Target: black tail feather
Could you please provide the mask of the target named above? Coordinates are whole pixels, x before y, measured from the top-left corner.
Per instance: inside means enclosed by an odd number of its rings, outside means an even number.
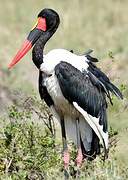
[[[107,84],[108,90],[109,90],[118,97],[118,98],[123,99],[123,96],[121,92],[115,85],[110,82],[108,83]]]
[[[105,90],[105,93],[108,95],[109,93],[109,91],[118,97],[118,98],[123,99],[123,96],[121,92],[115,85],[111,83],[109,79],[105,74],[105,73],[100,70],[96,65],[91,62],[87,63],[89,64],[88,70],[99,80],[100,83],[101,81],[100,85],[103,85],[103,89]],[[109,98],[111,102],[111,98],[108,96]],[[106,93],[106,91],[107,89],[108,92]]]
[[[101,153],[100,148],[100,146],[99,139],[95,133],[94,131],[93,133],[93,137],[91,145],[91,150],[90,151],[86,151],[85,149],[82,141],[80,137],[81,142],[81,146],[83,157],[90,161],[94,160],[96,157],[96,155],[99,155]]]

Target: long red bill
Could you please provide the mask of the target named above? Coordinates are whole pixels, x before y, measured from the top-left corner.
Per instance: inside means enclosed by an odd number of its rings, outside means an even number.
[[[32,44],[29,40],[25,40],[25,41],[22,46],[20,50],[18,51],[16,55],[13,59],[12,61],[8,66],[9,69],[13,67],[16,63],[18,63],[25,54],[32,48]]]
[[[43,34],[41,33],[46,31],[46,19],[44,18],[39,17],[37,22],[33,29],[30,32],[27,38],[23,44],[21,48],[11,62],[8,67],[9,69],[13,67],[15,64],[19,62],[24,55],[26,55],[26,54],[32,47],[40,37]]]

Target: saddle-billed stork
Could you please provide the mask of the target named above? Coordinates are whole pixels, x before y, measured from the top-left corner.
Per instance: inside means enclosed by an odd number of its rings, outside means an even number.
[[[54,10],[50,9],[43,9],[38,15],[37,23],[31,31],[23,45],[9,65],[9,68],[11,68],[34,46],[32,53],[32,59],[34,63],[39,70],[39,91],[41,99],[44,100],[51,110],[53,114],[59,121],[61,126],[63,146],[63,157],[65,170],[68,167],[70,159],[69,151],[67,143],[68,138],[72,140],[76,144],[77,148],[77,154],[76,163],[78,167],[81,165],[83,158],[94,159],[100,152],[101,144],[104,149],[105,155],[107,157],[108,147],[108,134],[107,115],[106,111],[107,105],[106,97],[108,97],[111,103],[111,98],[110,93],[114,94],[118,97],[122,99],[122,95],[119,89],[111,83],[108,77],[92,62],[97,60],[88,55],[77,55],[73,53],[63,49],[57,49],[51,50],[48,54],[44,55],[43,53],[44,47],[46,43],[56,31],[60,22],[59,16]]]

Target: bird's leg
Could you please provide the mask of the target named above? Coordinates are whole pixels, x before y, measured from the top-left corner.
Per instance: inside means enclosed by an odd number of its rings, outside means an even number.
[[[78,118],[76,121],[76,126],[77,140],[77,149],[78,149],[77,153],[76,164],[78,168],[80,167],[82,163],[83,157],[81,146],[80,135],[79,122]]]
[[[63,150],[63,154],[64,168],[65,177],[68,179],[69,178],[69,174],[67,170],[69,165],[70,155],[69,154],[68,147],[67,143],[66,136],[65,126],[64,119],[61,119],[61,126],[62,136]]]

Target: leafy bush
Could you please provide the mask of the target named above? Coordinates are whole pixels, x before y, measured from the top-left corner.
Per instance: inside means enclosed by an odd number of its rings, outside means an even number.
[[[10,106],[8,116],[9,117],[7,121],[9,121],[5,126],[1,128],[0,133],[0,178],[6,180],[26,180],[24,179],[33,180],[40,180],[44,179],[53,180],[58,180],[64,177],[63,168],[63,163],[61,160],[61,150],[62,146],[57,141],[55,144],[55,134],[52,127],[51,115],[48,110],[46,106],[40,102],[35,98],[27,98],[22,105],[22,107]],[[85,160],[82,165],[80,174],[79,179],[99,180],[124,179],[128,179],[128,168],[124,166],[119,165],[115,155],[116,144],[118,139],[118,132],[110,128],[110,147],[109,158],[104,162],[102,159],[102,155],[91,162]],[[70,179],[74,179],[76,175],[77,169],[75,165],[74,160],[76,155],[76,151],[72,147],[71,156],[71,160],[69,169],[70,175]],[[40,117],[46,123],[39,122]],[[37,115],[34,119],[34,112]]]
[[[40,177],[41,179],[45,176],[46,176],[48,170],[52,167],[56,167],[56,165],[60,163],[60,153],[58,153],[56,148],[55,147],[55,142],[54,138],[48,128],[43,128],[42,126],[31,121],[31,112],[25,111],[18,111],[16,107],[12,106],[9,110],[9,118],[10,122],[5,126],[1,132],[0,145],[0,175],[4,177],[8,176],[12,178],[13,179],[23,179],[27,177],[28,179],[32,179],[32,177],[30,176],[36,177]]]

